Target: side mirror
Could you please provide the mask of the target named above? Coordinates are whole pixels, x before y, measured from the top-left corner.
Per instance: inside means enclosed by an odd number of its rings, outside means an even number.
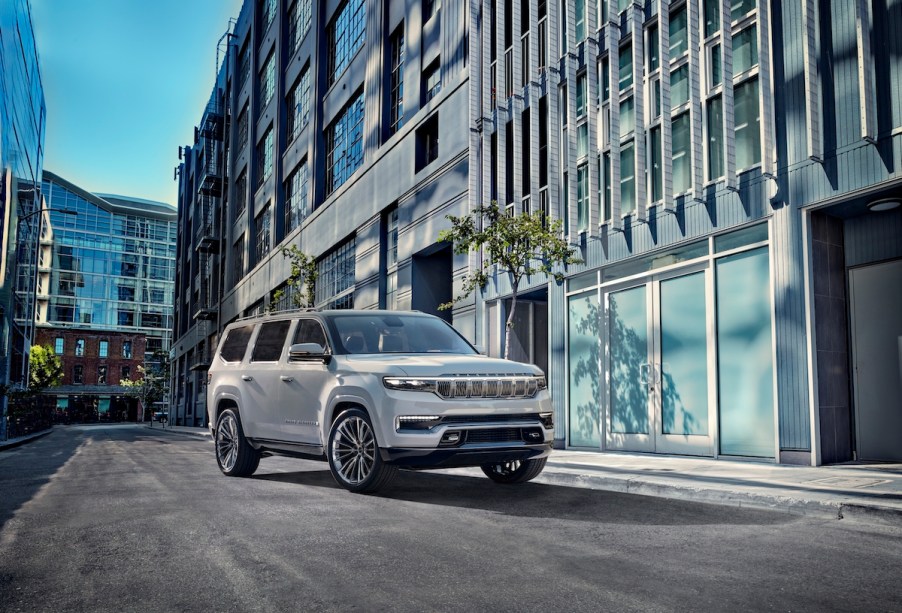
[[[326,361],[328,357],[325,351],[325,348],[317,343],[298,343],[290,346],[289,351],[289,361],[304,361],[321,360]]]

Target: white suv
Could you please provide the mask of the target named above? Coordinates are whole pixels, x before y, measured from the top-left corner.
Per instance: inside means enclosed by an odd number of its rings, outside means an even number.
[[[400,468],[420,469],[479,465],[488,477],[499,483],[526,482],[540,473],[552,448],[553,426],[551,403],[544,374],[537,366],[482,356],[451,326],[437,317],[414,312],[341,310],[264,316],[235,322],[226,328],[208,373],[208,416],[215,442],[216,459],[224,475],[249,476],[257,469],[261,456],[275,454],[327,460],[336,482],[352,492],[372,492],[387,484]]]

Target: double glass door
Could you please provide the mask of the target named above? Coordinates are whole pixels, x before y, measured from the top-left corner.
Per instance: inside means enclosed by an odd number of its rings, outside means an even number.
[[[612,449],[709,456],[714,456],[713,434],[716,396],[715,381],[713,306],[711,271],[705,264],[665,277],[654,277],[629,285],[614,288],[604,293],[606,342],[607,403],[604,428],[607,448]]]

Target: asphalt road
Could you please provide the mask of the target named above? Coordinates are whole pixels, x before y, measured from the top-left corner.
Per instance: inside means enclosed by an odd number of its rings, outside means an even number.
[[[210,441],[131,426],[62,427],[38,441],[0,453],[0,611],[723,611],[746,610],[817,611],[902,611],[902,529],[539,484],[499,487],[484,477],[402,472],[391,488],[376,497],[351,494],[335,486],[325,464],[281,458],[264,459],[254,479],[227,478],[218,473]]]

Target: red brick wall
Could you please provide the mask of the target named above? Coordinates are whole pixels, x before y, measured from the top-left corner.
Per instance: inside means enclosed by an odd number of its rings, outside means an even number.
[[[39,328],[36,332],[36,343],[54,349],[56,338],[64,338],[64,350],[61,356],[64,372],[62,385],[72,385],[74,366],[80,364],[83,368],[83,376],[82,383],[86,385],[98,385],[98,367],[106,365],[107,369],[106,385],[118,385],[121,377],[121,366],[129,366],[132,381],[140,377],[138,366],[143,365],[147,338],[143,335],[116,332]],[[85,342],[84,355],[75,356],[76,340],[82,338]],[[131,341],[131,358],[124,358],[122,354],[123,341]],[[109,342],[107,357],[99,358],[100,342],[104,340]]]

